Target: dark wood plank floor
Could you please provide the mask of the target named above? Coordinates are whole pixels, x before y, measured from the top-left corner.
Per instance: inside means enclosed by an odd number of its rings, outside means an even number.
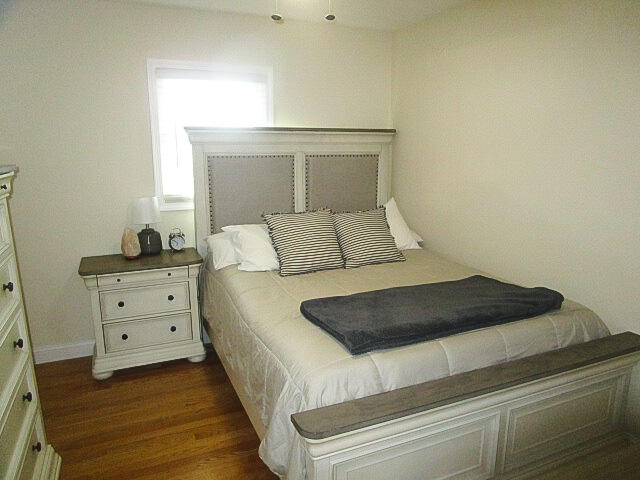
[[[48,438],[63,458],[61,480],[91,479],[110,480],[196,480],[225,479],[272,480],[277,479],[260,460],[257,452],[259,441],[215,353],[209,352],[207,359],[197,365],[183,360],[119,371],[109,380],[97,381],[91,377],[91,357],[35,366]],[[640,444],[627,442],[567,463],[551,472],[538,476],[538,480],[619,480],[640,479]]]
[[[194,365],[185,360],[119,371],[111,379],[96,381],[91,376],[91,357],[35,366],[48,438],[63,459],[61,476],[63,480],[88,479],[168,480],[241,479],[277,479],[260,460],[257,452],[259,441],[217,357],[210,351],[206,361]]]
[[[539,476],[535,480],[640,480],[640,443],[630,440],[615,444],[601,450],[568,462],[554,470]]]

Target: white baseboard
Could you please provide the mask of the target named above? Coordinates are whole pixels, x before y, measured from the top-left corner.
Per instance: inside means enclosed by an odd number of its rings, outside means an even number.
[[[86,341],[70,344],[45,346],[33,349],[35,363],[37,364],[53,362],[80,357],[91,356],[93,352],[95,341]]]

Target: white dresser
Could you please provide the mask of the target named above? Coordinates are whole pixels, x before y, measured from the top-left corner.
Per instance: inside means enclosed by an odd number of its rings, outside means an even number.
[[[60,459],[46,439],[34,371],[30,340],[22,301],[20,282],[17,267],[7,200],[11,192],[14,172],[0,167],[0,284],[2,288],[0,292],[0,479],[9,480],[46,480],[58,478],[60,469]]]

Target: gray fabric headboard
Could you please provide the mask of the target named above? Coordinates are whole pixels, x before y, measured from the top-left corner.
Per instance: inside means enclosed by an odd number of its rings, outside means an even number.
[[[294,212],[294,155],[209,155],[207,158],[208,168],[209,200],[209,212],[212,232],[219,232],[221,227],[228,225],[262,223],[262,213],[279,212]]]
[[[306,202],[306,210],[312,210],[327,207],[335,211],[350,211],[371,209],[377,207],[378,165],[379,156],[375,154],[333,154],[327,155],[314,154],[305,156]]]
[[[224,225],[262,222],[262,213],[301,211],[326,207],[337,211],[366,210],[386,202],[390,194],[391,162],[391,143],[396,130],[366,129],[261,127],[253,128],[225,129],[188,127],[186,130],[193,147],[195,206],[194,213],[198,250],[206,254],[206,243],[201,243],[207,235],[219,232]]]

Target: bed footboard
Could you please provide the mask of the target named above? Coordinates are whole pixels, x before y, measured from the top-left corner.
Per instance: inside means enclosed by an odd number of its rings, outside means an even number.
[[[409,387],[292,415],[292,421],[303,440],[306,453],[307,476],[310,480],[447,479],[529,478],[569,458],[581,455],[623,438],[622,423],[632,367],[640,361],[640,336],[627,332],[601,339]]]

